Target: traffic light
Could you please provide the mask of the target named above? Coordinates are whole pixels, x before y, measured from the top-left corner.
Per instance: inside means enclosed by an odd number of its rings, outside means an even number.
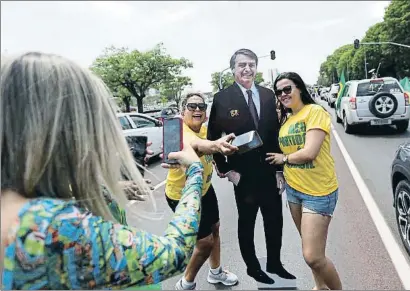
[[[355,49],[359,49],[360,45],[360,43],[359,39],[355,39],[354,42],[354,47]]]
[[[271,60],[275,60],[276,57],[275,52],[273,49],[271,52],[270,50],[270,54]]]

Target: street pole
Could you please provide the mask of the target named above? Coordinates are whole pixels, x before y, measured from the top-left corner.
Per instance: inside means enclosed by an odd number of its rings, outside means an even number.
[[[362,42],[359,44],[370,45],[378,45],[387,44],[399,46],[403,47],[410,48],[410,45],[408,45],[392,42]]]
[[[367,61],[366,54],[366,50],[364,50],[364,63],[365,75],[365,79],[369,78],[368,77],[367,72]]]
[[[378,72],[381,65],[381,63],[380,61],[376,72],[376,78],[378,76]]]
[[[229,67],[220,72],[219,77],[219,90],[222,90],[222,81],[223,73],[228,70],[232,68]],[[265,55],[261,56],[258,56],[258,59],[269,57],[271,56],[269,55]]]
[[[219,90],[222,90],[222,81],[223,73],[231,68],[229,67],[220,72],[219,77]]]

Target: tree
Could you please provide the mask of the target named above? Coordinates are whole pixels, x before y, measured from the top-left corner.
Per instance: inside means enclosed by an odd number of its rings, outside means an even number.
[[[169,100],[174,100],[178,106],[180,105],[181,97],[183,91],[186,87],[187,86],[191,86],[192,84],[191,80],[189,77],[183,76],[177,76],[172,79],[166,81],[162,83],[160,87],[159,87],[161,94]]]
[[[233,84],[234,82],[234,77],[232,73],[231,72],[227,72],[223,74],[222,79],[222,87],[221,89],[225,88]],[[210,82],[213,88],[214,93],[215,92],[219,90],[219,82],[220,74],[219,72],[215,72],[211,74],[211,82]],[[255,77],[255,84],[259,85],[260,83],[264,82],[263,74],[261,72],[257,72],[256,76]]]
[[[168,98],[164,96],[161,96],[159,101],[161,102],[163,106],[168,102]]]
[[[162,83],[173,79],[181,74],[183,69],[192,68],[192,63],[185,58],[175,59],[166,53],[162,43],[160,43],[151,50],[143,52],[136,50],[131,51],[126,48],[117,48],[113,46],[106,48],[103,54],[94,61],[91,68],[94,72],[102,78],[102,79],[113,92],[117,92],[124,88],[128,91],[130,95],[135,97],[137,101],[138,112],[143,112],[143,100],[148,89],[158,86]],[[124,98],[123,101],[128,112],[130,111],[130,99],[125,93],[118,97]]]
[[[114,97],[118,98],[120,101],[120,106],[124,105],[127,112],[130,112],[131,100],[132,97],[130,93],[126,88],[121,86],[114,87],[116,88],[111,89]]]
[[[220,72],[215,72],[211,74],[211,82],[210,82],[213,88],[213,92],[217,92],[219,90],[219,86]],[[223,74],[222,79],[222,87],[225,88],[231,85],[234,81],[233,76],[231,72],[227,72]]]
[[[346,76],[348,81],[353,75],[352,74],[353,67],[352,69],[352,61],[355,53],[354,48],[350,46],[341,54],[339,60],[338,59],[337,69],[338,75],[339,77],[344,70]]]
[[[393,0],[386,9],[384,17],[384,21],[385,25],[384,30],[385,37],[388,41],[410,45],[410,1]],[[391,75],[399,79],[403,78],[405,76],[410,76],[410,49],[402,47],[390,45],[383,45],[382,49],[385,56],[385,65]]]
[[[410,75],[410,49],[388,44],[384,45],[361,45],[359,49],[353,49],[353,40],[351,44],[347,44],[337,49],[321,64],[320,69],[318,83],[327,86],[336,81],[344,69],[349,79],[362,79],[366,76],[364,62],[367,61],[367,70],[373,69],[377,69],[380,62],[379,76],[391,76],[400,79]],[[386,9],[383,22],[377,23],[369,28],[364,37],[360,42],[392,42],[410,45],[410,1],[393,0]]]

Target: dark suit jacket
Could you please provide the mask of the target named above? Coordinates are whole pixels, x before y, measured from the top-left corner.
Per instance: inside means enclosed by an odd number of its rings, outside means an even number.
[[[284,170],[282,166],[269,165],[265,160],[267,152],[281,153],[279,146],[278,137],[280,126],[277,115],[275,97],[273,92],[269,89],[260,86],[256,86],[259,92],[260,100],[260,112],[258,128],[258,132],[263,142],[263,146],[259,148],[243,154],[234,154],[226,157],[219,153],[214,155],[214,159],[218,170],[222,173],[226,173],[231,170],[235,170],[243,176],[261,177],[272,176],[275,182],[275,172]],[[256,129],[250,113],[248,105],[244,96],[239,86],[236,83],[223,90],[215,94],[214,97],[208,124],[208,140],[215,140],[221,137],[222,133],[239,135]]]

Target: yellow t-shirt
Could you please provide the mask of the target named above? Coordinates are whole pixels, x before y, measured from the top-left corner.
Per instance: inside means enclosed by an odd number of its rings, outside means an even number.
[[[296,115],[290,115],[288,119],[281,128],[279,134],[279,142],[282,152],[286,155],[294,153],[305,146],[306,132],[312,129],[320,129],[327,133],[318,155],[315,160],[304,164],[286,164],[284,167],[284,175],[287,183],[293,188],[302,193],[314,196],[325,196],[335,191],[338,187],[338,183],[335,170],[334,161],[330,151],[330,141],[331,119],[330,115],[320,105],[310,104],[305,106]]]
[[[179,200],[181,197],[181,192],[185,185],[186,179],[186,175],[184,170],[180,169],[169,169],[166,182],[165,191],[166,195],[171,199],[175,200]],[[212,175],[213,171],[213,165],[212,163],[213,159],[213,155],[204,155],[199,158],[203,166],[203,180],[202,195],[205,195],[209,188],[211,184]],[[183,138],[185,142],[189,142],[196,138],[206,139],[207,135],[207,126],[202,126],[199,133],[192,131],[184,122],[183,127]]]

